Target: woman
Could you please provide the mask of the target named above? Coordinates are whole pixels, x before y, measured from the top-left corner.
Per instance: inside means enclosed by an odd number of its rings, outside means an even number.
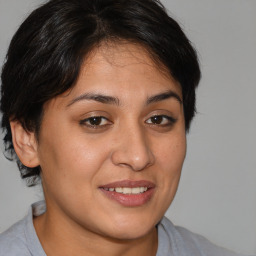
[[[173,199],[177,188],[186,151],[186,135],[195,111],[195,90],[200,80],[200,71],[195,51],[177,23],[167,15],[160,2],[149,0],[96,0],[52,0],[33,12],[20,27],[11,42],[2,74],[2,92],[1,109],[3,114],[2,125],[6,132],[5,141],[6,149],[15,157],[23,178],[27,179],[29,185],[35,185],[41,178],[45,201],[33,205],[28,216],[0,236],[0,255],[184,255],[237,255],[215,246],[203,238],[173,224],[163,216]]]

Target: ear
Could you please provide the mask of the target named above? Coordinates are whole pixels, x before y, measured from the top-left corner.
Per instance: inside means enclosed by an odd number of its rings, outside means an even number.
[[[31,168],[35,167],[39,165],[39,161],[37,149],[37,141],[34,132],[29,132],[24,129],[20,122],[16,121],[11,121],[10,123],[12,135],[12,140],[15,151],[19,159],[22,163],[24,165]]]

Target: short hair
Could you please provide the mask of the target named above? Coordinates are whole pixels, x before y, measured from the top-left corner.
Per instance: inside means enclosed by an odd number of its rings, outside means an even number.
[[[23,165],[19,160],[14,150],[10,125],[10,120],[16,120],[20,122],[25,130],[39,133],[43,112],[43,106],[45,102],[61,94],[74,86],[79,74],[82,63],[93,49],[105,41],[113,42],[123,40],[139,44],[143,46],[154,60],[162,64],[171,75],[181,86],[182,90],[185,126],[187,132],[195,112],[195,91],[200,79],[200,70],[196,52],[188,39],[176,21],[170,17],[162,4],[157,0],[51,0],[33,11],[21,25],[12,39],[7,53],[1,76],[1,96],[2,126],[4,134],[5,151],[10,154],[10,160],[16,159],[22,178],[27,178],[27,186],[37,185],[40,175],[40,166],[29,168]]]

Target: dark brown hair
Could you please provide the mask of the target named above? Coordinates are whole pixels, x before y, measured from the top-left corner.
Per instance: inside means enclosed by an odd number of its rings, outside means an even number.
[[[184,113],[187,132],[195,112],[195,91],[200,79],[200,71],[196,53],[191,44],[176,21],[169,17],[166,11],[160,2],[156,0],[52,0],[33,11],[22,24],[11,41],[2,72],[1,79],[2,83],[1,94],[2,127],[5,133],[4,139],[6,152],[10,154],[10,158],[16,159],[23,178],[28,178],[28,185],[35,185],[40,173],[40,166],[33,168],[26,167],[17,158],[13,146],[9,120],[18,120],[26,130],[38,133],[40,129],[40,123],[43,113],[43,106],[45,102],[70,89],[75,83],[79,74],[82,62],[93,49],[103,41],[113,41],[124,40],[133,42],[144,46],[155,60],[161,63],[180,84],[182,88]]]

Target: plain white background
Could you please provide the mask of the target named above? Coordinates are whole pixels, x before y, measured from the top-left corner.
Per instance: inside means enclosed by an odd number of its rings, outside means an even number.
[[[202,79],[197,93],[198,97],[197,104],[198,113],[192,125],[188,138],[188,149],[180,185],[175,199],[166,215],[175,223],[205,236],[213,242],[230,249],[248,254],[256,254],[256,108],[256,0],[164,0],[163,2],[173,17],[178,20],[185,31],[198,50],[202,69]],[[25,182],[20,179],[16,164],[9,161],[0,153],[0,233],[26,214],[31,203],[42,198],[42,192],[40,187],[26,189]],[[39,0],[0,0],[0,62],[2,66],[9,41],[21,22],[32,9],[44,2]]]

